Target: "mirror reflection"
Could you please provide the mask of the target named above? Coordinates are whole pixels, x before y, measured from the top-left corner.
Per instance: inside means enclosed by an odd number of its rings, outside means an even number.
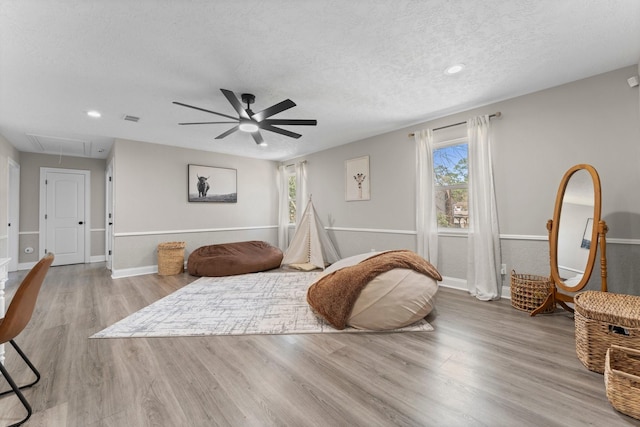
[[[588,262],[593,233],[594,197],[593,179],[587,170],[582,169],[577,171],[570,177],[562,200],[560,220],[558,231],[557,255],[558,259],[558,273],[567,286],[576,286],[583,277]]]

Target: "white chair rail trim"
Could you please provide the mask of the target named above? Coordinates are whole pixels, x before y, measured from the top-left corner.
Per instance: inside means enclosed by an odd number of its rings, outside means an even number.
[[[259,226],[237,227],[218,228],[200,229],[174,230],[145,231],[124,232],[114,233],[114,237],[146,236],[151,235],[180,234],[196,233],[215,232],[238,231],[265,229],[276,229],[278,225],[269,225],[267,226]]]
[[[395,234],[412,235],[416,235],[416,230],[404,230],[382,229],[361,228],[345,227],[323,227],[327,230],[335,231],[358,232],[380,233],[385,234]]]

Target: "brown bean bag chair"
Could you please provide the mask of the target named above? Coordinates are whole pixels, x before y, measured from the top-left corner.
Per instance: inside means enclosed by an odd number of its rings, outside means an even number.
[[[283,256],[283,252],[279,248],[275,247],[264,241],[246,241],[205,246],[198,248],[189,255],[188,262],[188,273],[194,276],[205,276],[214,277],[236,275],[264,271],[280,267]]]

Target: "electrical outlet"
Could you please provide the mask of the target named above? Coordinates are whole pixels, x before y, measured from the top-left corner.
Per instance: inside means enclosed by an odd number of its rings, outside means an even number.
[[[507,273],[507,268],[506,264],[501,264],[501,271],[500,271],[502,275],[506,275]]]

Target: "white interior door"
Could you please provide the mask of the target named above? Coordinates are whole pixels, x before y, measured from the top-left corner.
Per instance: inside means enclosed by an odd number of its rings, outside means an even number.
[[[87,171],[78,171],[45,169],[44,190],[44,229],[40,229],[41,237],[44,233],[44,246],[40,248],[42,256],[51,251],[55,254],[54,265],[62,265],[82,263],[86,261],[86,254],[88,231],[86,217],[88,217],[87,189],[89,176]]]
[[[20,176],[20,165],[9,158],[9,176],[8,221],[8,252],[10,259],[8,266],[8,271],[12,272],[18,270],[19,246],[19,228]]]

